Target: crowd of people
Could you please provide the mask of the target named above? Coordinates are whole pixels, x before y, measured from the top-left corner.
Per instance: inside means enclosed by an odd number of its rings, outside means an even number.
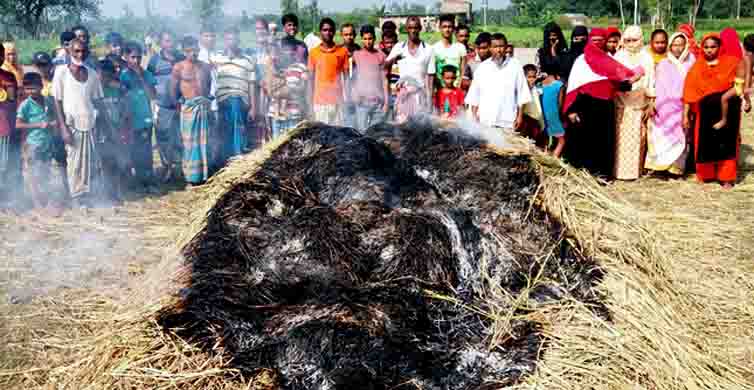
[[[733,29],[706,35],[697,43],[693,27],[684,24],[675,32],[653,31],[647,46],[640,26],[624,29],[574,27],[569,43],[556,23],[545,25],[543,46],[538,50],[535,63],[522,65],[503,33],[479,32],[471,43],[471,30],[447,15],[439,18],[440,40],[432,45],[421,40],[422,22],[413,16],[406,21],[407,40],[399,42],[396,24],[387,21],[378,29],[374,26],[337,25],[331,18],[321,19],[319,32],[298,40],[298,18],[291,13],[282,17],[282,37],[275,32],[276,25],[260,18],[255,21],[255,48],[240,47],[240,31],[233,26],[222,30],[222,50],[215,49],[218,33],[211,25],[202,26],[198,37],[186,36],[178,41],[169,30],[149,37],[147,45],[126,40],[116,31],[105,36],[105,54],[98,58],[91,54],[89,31],[80,25],[61,35],[61,46],[52,53],[33,53],[33,69],[25,73],[13,41],[0,47],[0,187],[5,207],[28,197],[35,208],[55,215],[69,205],[80,208],[119,203],[126,189],[154,192],[159,184],[174,181],[200,186],[232,157],[252,150],[308,119],[362,130],[382,121],[405,121],[415,115],[433,114],[446,120],[471,119],[489,127],[517,131],[554,155],[606,178],[631,181],[648,172],[682,175],[694,171],[701,182],[717,181],[727,188],[735,184],[742,111],[750,111],[753,35],[741,40]],[[156,140],[161,169],[155,170],[152,139]]]

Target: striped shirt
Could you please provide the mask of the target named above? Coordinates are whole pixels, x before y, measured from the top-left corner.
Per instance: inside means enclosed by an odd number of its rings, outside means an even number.
[[[244,55],[234,56],[227,52],[221,54],[213,57],[212,61],[216,68],[217,74],[217,88],[216,95],[218,103],[230,97],[241,97],[247,105],[249,104],[248,97],[254,93],[254,85],[256,81],[256,62],[254,57]]]

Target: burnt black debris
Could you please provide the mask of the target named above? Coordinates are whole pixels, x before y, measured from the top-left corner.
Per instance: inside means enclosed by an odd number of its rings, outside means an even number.
[[[493,335],[494,314],[527,314],[526,309],[514,307],[505,297],[527,293],[536,304],[552,304],[566,298],[599,303],[593,287],[601,276],[599,269],[565,241],[563,228],[532,201],[540,179],[528,156],[499,155],[477,140],[426,122],[411,122],[401,126],[383,125],[369,129],[365,137],[352,129],[313,125],[301,130],[271,155],[252,179],[234,186],[209,212],[207,225],[183,250],[190,275],[182,292],[181,304],[161,314],[162,325],[209,347],[222,344],[235,366],[251,375],[265,369],[277,370],[284,389],[488,389],[515,383],[534,369],[543,340],[538,322],[514,319],[507,334]],[[493,336],[502,341],[491,349]]]

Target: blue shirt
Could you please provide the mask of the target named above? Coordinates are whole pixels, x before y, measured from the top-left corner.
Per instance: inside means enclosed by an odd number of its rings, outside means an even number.
[[[564,135],[565,131],[561,120],[559,100],[561,88],[564,86],[563,81],[557,80],[546,86],[542,85],[542,108],[545,120],[545,128],[548,136],[555,137],[560,137]]]
[[[146,70],[152,73],[156,81],[156,104],[161,107],[172,109],[175,105],[171,98],[169,89],[173,66],[185,58],[179,53],[175,52],[174,55],[174,61],[171,61],[164,57],[161,52],[156,55],[152,56]]]
[[[125,69],[121,73],[120,80],[122,87],[126,92],[126,102],[131,113],[133,129],[144,129],[151,128],[153,124],[151,105],[148,94],[139,80],[137,75],[129,69]],[[145,70],[143,73],[144,82],[154,87],[157,83],[151,72]]]
[[[17,111],[17,118],[28,124],[33,124],[50,121],[50,111],[43,101],[41,105],[29,96],[21,104]],[[46,147],[50,145],[52,140],[52,135],[49,128],[33,128],[27,130],[26,143],[40,147]]]

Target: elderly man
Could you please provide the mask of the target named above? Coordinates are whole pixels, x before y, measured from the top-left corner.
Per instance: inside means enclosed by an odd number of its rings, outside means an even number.
[[[71,64],[57,67],[52,83],[52,87],[58,121],[61,125],[61,132],[64,142],[69,146],[68,161],[68,172],[74,207],[89,208],[104,188],[99,150],[97,148],[95,129],[97,112],[106,112],[101,102],[104,97],[102,85],[95,69],[86,65],[89,49],[87,43],[77,38],[70,44]]]
[[[502,33],[494,33],[491,39],[491,58],[482,63],[475,72],[465,103],[470,106],[475,119],[486,126],[508,129],[519,129],[523,122],[523,106],[532,100],[531,93],[521,65],[515,58],[506,57],[507,40]]]

